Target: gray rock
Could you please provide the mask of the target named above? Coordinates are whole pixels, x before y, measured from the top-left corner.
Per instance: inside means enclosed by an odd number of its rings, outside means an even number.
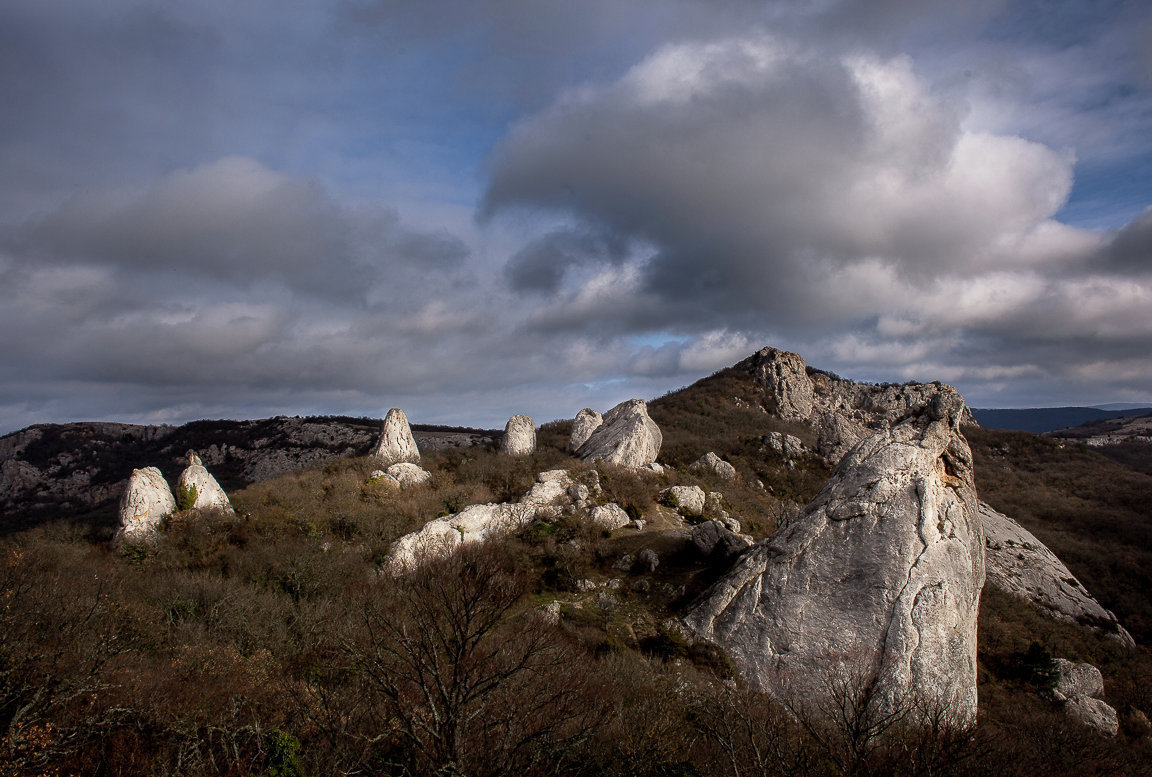
[[[658,427],[648,415],[646,403],[641,399],[632,399],[619,404],[603,417],[603,423],[598,426],[576,452],[578,458],[588,461],[602,460],[608,463],[633,469],[643,469],[656,461],[662,444],[662,436]]]
[[[665,467],[657,462],[651,462],[645,469],[655,474],[660,475],[665,474]]]
[[[177,494],[189,489],[195,489],[196,497],[190,509],[205,510],[211,509],[220,510],[230,514],[235,512],[226,494],[215,479],[207,470],[198,456],[194,453],[189,454],[189,465],[180,475],[177,482]]]
[[[1106,636],[1128,646],[1135,645],[1133,638],[1119,623],[1113,613],[1100,605],[1060,560],[1038,539],[1015,521],[981,502],[979,506],[981,520],[985,534],[985,554],[988,585],[1028,601],[1053,618],[1089,626]]]
[[[608,504],[594,507],[591,512],[591,518],[592,522],[606,529],[611,530],[619,529],[629,524],[632,519],[628,516],[627,512],[616,503],[610,503]]]
[[[506,425],[500,448],[502,452],[515,456],[530,456],[536,451],[536,432],[533,420],[527,415],[518,414],[511,417]]]
[[[635,567],[637,571],[644,573],[651,573],[658,567],[660,562],[658,554],[648,548],[641,550],[637,557]]]
[[[175,512],[176,508],[175,500],[168,485],[159,469],[155,467],[147,467],[142,469],[135,469],[128,481],[119,505],[119,518],[120,526],[114,538],[114,543],[147,541],[151,538],[164,517]]]
[[[725,480],[732,481],[736,480],[737,476],[737,471],[733,465],[723,460],[713,452],[708,452],[702,456],[691,465],[690,469],[699,472],[710,472],[715,474]]]
[[[400,462],[418,462],[420,458],[420,453],[410,427],[406,416],[400,408],[392,408],[388,412],[383,424],[381,435],[377,444],[370,455],[384,465],[388,465]]]
[[[1087,663],[1075,663],[1062,658],[1055,658],[1054,662],[1056,670],[1056,682],[1053,692],[1053,696],[1064,703],[1064,710],[1069,716],[1109,737],[1114,737],[1118,731],[1118,717],[1114,708],[1096,697],[1103,693],[1104,688],[1102,675],[1096,667]]]
[[[875,677],[883,708],[893,710],[918,702],[943,703],[955,722],[970,722],[976,714],[976,617],[984,576],[983,536],[972,475],[971,451],[957,428],[965,410],[960,394],[950,390],[940,420],[934,420],[925,408],[891,429],[885,429],[857,444],[798,521],[745,553],[688,614],[686,621],[697,635],[723,646],[750,684],[801,705],[814,705],[848,670],[864,681]]]
[[[603,422],[603,418],[600,413],[589,408],[584,408],[578,413],[573,422],[572,429],[567,446],[568,453],[575,454],[594,432]]]
[[[669,503],[675,506],[682,515],[703,515],[705,510],[706,498],[705,492],[698,486],[673,486],[660,491],[660,498],[662,502]]]
[[[406,487],[420,485],[428,482],[431,478],[431,474],[416,464],[408,462],[399,462],[388,467],[385,475],[391,477],[400,487]]]
[[[762,438],[766,444],[775,451],[785,457],[790,458],[799,458],[804,452],[802,441],[798,438],[792,435],[778,432],[773,432]]]
[[[693,528],[690,535],[691,540],[700,553],[705,556],[717,555],[723,558],[729,558],[744,550],[752,544],[748,539],[732,531],[723,522],[710,520],[702,522]]]

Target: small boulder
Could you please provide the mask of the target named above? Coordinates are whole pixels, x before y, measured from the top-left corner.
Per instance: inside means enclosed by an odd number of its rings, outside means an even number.
[[[135,469],[128,481],[119,503],[119,520],[121,525],[115,536],[116,545],[125,541],[136,542],[149,539],[164,517],[176,511],[176,503],[171,491],[160,470],[154,466],[141,469]]]
[[[1087,663],[1077,663],[1057,657],[1054,661],[1056,680],[1052,693],[1053,697],[1064,704],[1064,710],[1070,717],[1108,737],[1113,737],[1118,733],[1119,724],[1116,710],[1105,702],[1095,697],[1101,695],[1104,689],[1102,674],[1095,666]]]
[[[416,464],[408,462],[401,462],[389,466],[385,474],[395,480],[399,486],[404,487],[419,485],[426,483],[431,479],[431,474]]]
[[[660,501],[665,504],[674,507],[683,515],[704,515],[706,500],[705,492],[699,486],[673,486],[660,491]]]
[[[732,557],[752,544],[747,538],[732,531],[723,523],[719,521],[704,521],[693,528],[690,537],[692,542],[702,555],[709,556],[716,555],[726,559]]]
[[[658,426],[648,415],[646,403],[641,399],[630,399],[616,406],[604,416],[603,421],[577,450],[576,456],[582,460],[591,461],[601,460],[611,464],[632,469],[644,469],[657,460],[662,443],[662,436]]]
[[[371,455],[375,459],[385,465],[401,462],[418,462],[420,458],[420,453],[405,413],[400,408],[391,408],[384,421],[380,438]]]
[[[610,503],[605,505],[594,507],[591,512],[591,520],[597,525],[609,530],[615,530],[627,525],[632,521],[625,510],[615,503]]]
[[[511,417],[507,423],[500,447],[501,452],[514,456],[528,456],[534,453],[536,448],[536,433],[533,420],[527,415],[518,414]]]
[[[634,569],[641,573],[651,573],[658,567],[660,562],[658,554],[651,549],[645,548],[638,553]]]
[[[567,447],[569,453],[574,454],[603,422],[603,418],[600,413],[589,408],[584,408],[578,413],[573,422],[571,434]]]
[[[177,482],[177,493],[182,495],[187,494],[192,497],[190,505],[177,505],[196,510],[217,509],[229,513],[235,512],[226,494],[215,479],[204,467],[200,458],[194,453],[189,453],[189,465],[180,475]]]
[[[783,434],[779,432],[773,432],[761,439],[776,452],[789,459],[800,457],[804,451],[803,445],[801,440],[793,435]]]
[[[723,460],[713,452],[708,452],[698,459],[691,465],[690,469],[697,472],[710,472],[715,474],[725,480],[732,481],[736,480],[737,476],[737,471],[733,465]]]

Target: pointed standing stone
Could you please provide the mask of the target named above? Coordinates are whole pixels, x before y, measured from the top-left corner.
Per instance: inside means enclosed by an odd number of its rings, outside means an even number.
[[[527,456],[533,454],[536,448],[536,433],[533,420],[527,415],[518,414],[511,417],[507,423],[500,447],[501,452],[514,456]]]
[[[141,469],[135,469],[129,479],[119,505],[119,517],[121,528],[117,531],[114,542],[118,544],[124,541],[137,542],[148,539],[165,516],[175,512],[176,504],[173,495],[160,470],[155,467],[148,467]]]
[[[199,457],[194,452],[189,455],[190,464],[179,476],[177,484],[177,493],[182,493],[189,489],[195,489],[195,497],[190,509],[219,509],[231,514],[235,512],[226,494],[212,475],[207,471]]]
[[[383,424],[381,436],[371,455],[385,466],[400,462],[418,462],[420,458],[420,452],[411,431],[407,417],[400,408],[392,408],[388,412]]]
[[[574,419],[570,439],[567,446],[568,452],[574,454],[587,440],[603,422],[603,418],[600,413],[589,408],[583,408]]]

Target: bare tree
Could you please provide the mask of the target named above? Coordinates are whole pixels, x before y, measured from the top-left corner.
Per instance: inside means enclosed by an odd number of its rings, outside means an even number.
[[[346,649],[362,675],[364,691],[379,703],[381,729],[377,737],[397,743],[405,766],[414,773],[492,776],[541,772],[556,764],[562,753],[584,739],[602,714],[602,706],[592,701],[592,677],[584,657],[557,629],[530,612],[517,612],[526,580],[498,545],[468,545],[396,579],[381,596],[365,598],[359,631],[346,641]]]

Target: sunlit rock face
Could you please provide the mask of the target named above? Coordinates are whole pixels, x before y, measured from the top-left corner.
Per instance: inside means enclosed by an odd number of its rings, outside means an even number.
[[[658,426],[648,415],[646,402],[641,399],[630,399],[616,406],[603,417],[603,421],[579,448],[576,453],[578,458],[588,461],[602,460],[615,465],[635,469],[646,468],[657,460],[662,443],[662,435]]]
[[[878,702],[890,710],[920,704],[921,709],[945,705],[950,718],[958,723],[973,720],[976,713],[976,630],[979,599],[985,576],[982,531],[972,473],[971,452],[958,427],[966,407],[955,390],[942,390],[902,422],[864,439],[844,458],[827,484],[798,519],[767,541],[747,551],[690,612],[685,620],[697,635],[723,646],[749,682],[795,704],[818,708],[838,686],[875,680]]]
[[[383,424],[381,435],[376,446],[370,455],[385,466],[400,462],[418,462],[420,458],[420,453],[410,427],[407,417],[400,408],[391,408],[388,413]]]
[[[986,537],[986,558],[988,585],[1028,601],[1051,617],[1088,626],[1110,639],[1129,647],[1135,644],[1131,636],[1120,624],[1113,613],[1101,606],[1058,557],[1039,540],[1014,520],[981,502],[979,506],[981,521]]]
[[[177,482],[177,492],[194,489],[195,497],[191,509],[218,509],[232,514],[234,510],[227,495],[215,479],[203,465],[201,459],[194,452],[189,455],[189,465],[180,475]]]
[[[536,435],[535,426],[532,418],[526,415],[518,414],[512,416],[507,423],[500,447],[501,451],[511,456],[528,456],[534,453],[536,448]]]
[[[574,454],[603,422],[603,418],[600,413],[589,408],[584,408],[577,415],[574,420],[567,448],[568,452]]]
[[[151,538],[162,519],[176,510],[176,504],[172,493],[160,470],[154,466],[140,469],[135,469],[128,481],[119,504],[119,517],[120,527],[115,536],[115,543],[145,541]]]
[[[773,404],[776,414],[784,420],[806,422],[812,425],[818,435],[817,452],[832,464],[836,463],[861,440],[882,428],[897,423],[914,409],[929,403],[941,391],[956,392],[953,388],[942,383],[870,384],[846,380],[822,371],[810,369],[798,354],[767,347],[736,365],[734,369],[749,373],[765,390],[766,399]],[[960,420],[962,424],[975,424],[970,412],[965,406]]]

